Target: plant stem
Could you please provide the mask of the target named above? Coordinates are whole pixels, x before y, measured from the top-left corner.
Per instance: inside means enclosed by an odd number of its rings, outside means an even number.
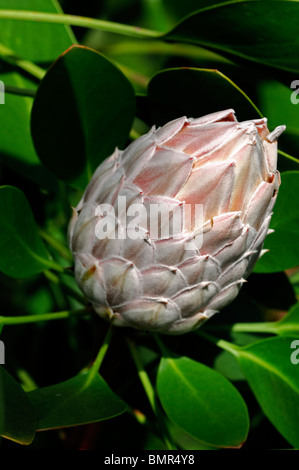
[[[218,325],[211,327],[207,326],[206,329],[209,330],[225,331],[236,332],[242,332],[247,333],[252,332],[261,333],[276,334],[278,333],[277,322],[271,321],[273,322],[267,322],[245,323],[237,323],[233,325]]]
[[[290,155],[289,154],[278,149],[278,154],[279,154],[297,163],[298,164],[299,164],[299,160],[296,158]]]
[[[142,384],[149,401],[149,402],[154,413],[156,414],[156,410],[155,393],[150,380],[144,368],[139,355],[136,347],[132,341],[128,339],[127,342],[133,359],[135,363],[138,373],[138,375]]]
[[[8,48],[4,45],[0,43],[0,54],[5,61],[10,64],[18,67],[25,71],[34,77],[40,80],[45,76],[45,70],[33,63],[29,61],[20,58],[16,56],[15,52]],[[2,11],[4,10],[0,10],[0,18]]]
[[[73,15],[44,13],[40,12],[21,10],[23,11],[3,9],[4,10],[0,10],[0,19],[31,21],[45,23],[60,24],[81,27],[103,31],[138,38],[157,38],[163,34],[160,32],[129,25],[86,17]]]
[[[71,253],[67,247],[61,242],[53,237],[47,232],[40,228],[39,233],[44,240],[53,248],[64,258],[68,261],[70,262],[74,261]]]
[[[93,363],[91,367],[88,372],[88,378],[87,383],[91,382],[92,380],[98,372],[101,366],[106,354],[111,341],[112,335],[114,330],[112,326],[110,326],[107,332],[103,342]]]
[[[82,304],[85,305],[87,304],[87,301],[84,296],[79,293],[76,291],[70,286],[62,282],[60,278],[55,274],[51,271],[45,270],[44,273],[45,277],[51,282],[57,285],[61,285],[62,289],[72,297]]]
[[[80,315],[88,312],[90,308],[82,308],[84,309],[67,310],[42,314],[31,315],[11,316],[0,316],[0,325],[11,325],[32,323],[64,319],[68,318],[75,315]]]
[[[132,357],[135,363],[139,378],[142,384],[147,397],[153,411],[158,420],[160,426],[163,439],[168,449],[171,450],[176,449],[171,442],[168,431],[163,421],[162,414],[161,410],[160,410],[155,398],[155,392],[147,373],[144,368],[136,347],[134,343],[129,339],[127,339],[127,343],[129,347]]]
[[[16,87],[8,85],[5,85],[5,93],[7,93],[17,95],[34,98],[36,94],[36,91],[34,90]]]

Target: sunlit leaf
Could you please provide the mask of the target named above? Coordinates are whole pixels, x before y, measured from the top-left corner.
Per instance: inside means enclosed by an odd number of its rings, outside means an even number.
[[[18,56],[31,61],[40,63],[47,62],[51,62],[68,47],[75,42],[75,38],[70,28],[64,25],[49,24],[45,23],[7,20],[0,20],[0,42],[13,51]],[[0,9],[19,10],[25,10],[52,13],[61,12],[61,8],[57,0],[0,0]]]

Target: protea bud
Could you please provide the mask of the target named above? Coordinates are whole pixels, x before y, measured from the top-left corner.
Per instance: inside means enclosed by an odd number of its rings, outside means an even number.
[[[75,259],[75,275],[78,284],[98,314],[117,325],[170,334],[179,334],[193,330],[234,299],[262,252],[280,182],[279,173],[276,168],[277,160],[277,138],[286,128],[281,125],[269,134],[266,118],[238,123],[233,110],[229,109],[196,119],[181,117],[157,129],[153,127],[148,133],[130,144],[124,151],[116,150],[95,172],[74,212],[69,229],[70,246]]]

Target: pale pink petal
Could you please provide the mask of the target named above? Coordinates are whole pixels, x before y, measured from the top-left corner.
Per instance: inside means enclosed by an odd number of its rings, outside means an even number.
[[[143,198],[144,209],[147,215],[146,227],[152,240],[175,238],[179,238],[184,230],[184,221],[185,217],[183,204],[180,201],[170,198],[158,196],[153,196],[149,197],[147,196]]]
[[[272,182],[262,182],[256,190],[249,201],[248,208],[245,214],[244,219],[244,223],[247,223],[253,227],[258,231],[262,224],[264,219],[271,211],[273,206],[272,199],[276,197],[278,186],[277,178],[273,174],[273,178]]]
[[[181,131],[185,124],[187,124],[188,120],[186,117],[180,117],[180,118],[173,120],[161,127],[157,129],[155,136],[155,140],[158,146],[159,145],[163,145],[164,142],[170,139],[176,135],[177,133]]]
[[[235,183],[231,201],[230,210],[235,211],[244,209],[247,205],[252,194],[262,181],[266,180],[269,175],[267,163],[265,158],[261,141],[260,141],[259,136],[254,142],[249,145],[246,145],[239,150],[237,154],[233,154],[232,157],[236,163],[235,172]]]
[[[138,139],[130,144],[130,146],[123,152],[122,157],[120,161],[121,167],[123,171],[126,175],[128,181],[133,183],[133,181],[139,173],[148,163],[154,155],[156,148],[156,144],[152,136],[150,136],[150,140],[147,136],[146,140],[143,135],[140,139]]]
[[[235,165],[231,162],[210,164],[199,169],[195,169],[192,173],[188,181],[176,196],[176,198],[192,206],[192,210],[195,210],[195,204],[203,204],[203,212],[204,220],[207,220],[217,216],[221,213],[228,212],[234,183],[234,175]]]
[[[244,256],[250,248],[256,236],[256,231],[251,227],[245,226],[243,230],[241,235],[233,241],[227,244],[217,253],[215,253],[215,257],[221,264],[223,269],[237,261],[239,258]]]
[[[264,140],[263,142],[263,146],[267,163],[268,165],[268,172],[273,174],[276,170],[277,166],[277,141],[271,142]]]
[[[104,306],[107,304],[106,293],[101,269],[98,269],[98,264],[91,255],[78,254],[75,259],[75,277],[79,287],[81,288],[90,302],[95,302]]]
[[[154,242],[155,252],[155,263],[162,264],[170,266],[176,266],[181,263],[187,259],[195,256],[199,254],[199,252],[192,240],[191,241],[188,237],[184,237],[180,239],[159,240]]]
[[[225,287],[229,284],[233,283],[241,279],[245,279],[247,277],[246,275],[250,256],[248,255],[249,256],[244,256],[240,258],[237,262],[231,264],[228,268],[224,269],[222,273],[219,277],[217,282],[221,288]]]
[[[180,318],[180,312],[175,303],[170,300],[162,299],[150,299],[143,298],[134,300],[123,306],[117,308],[115,312],[120,313],[127,325],[140,329],[144,329],[150,331],[157,331],[164,330],[171,326],[176,321]]]
[[[154,245],[151,240],[147,238],[147,232],[143,231],[140,236],[140,238],[133,238],[134,234],[130,233],[130,230],[129,230],[123,244],[122,249],[122,257],[133,262],[137,268],[143,268],[141,267],[152,265],[154,262],[155,253],[155,249]],[[142,229],[139,230],[142,232]]]
[[[162,195],[168,197],[174,197],[188,178],[191,172],[193,164],[193,159],[181,152],[161,148],[157,148],[155,153],[151,160],[147,164],[138,174],[138,176],[134,179],[134,183],[147,195]]]
[[[219,311],[220,310],[226,306],[234,300],[238,294],[241,288],[243,281],[242,279],[241,281],[228,286],[220,291],[212,300],[209,304],[208,307],[210,309]]]
[[[229,109],[225,110],[212,113],[209,114],[199,118],[192,119],[191,123],[192,125],[203,124],[207,124],[219,122],[224,122],[228,121],[235,122],[237,121],[235,114],[235,111],[232,109]]]
[[[178,267],[185,279],[187,283],[190,287],[203,281],[216,281],[219,276],[221,272],[221,268],[219,264],[215,259],[208,255],[203,256],[198,256],[191,258],[184,262],[179,265]]]
[[[175,267],[172,268],[167,266],[155,266],[155,265],[151,267],[142,271],[141,270],[143,290],[143,295],[150,297],[162,297],[169,298],[177,292],[187,286],[183,276],[182,275],[179,270]]]
[[[110,179],[113,173],[117,168],[117,163],[119,156],[122,152],[117,148],[116,148],[113,154],[102,163],[98,166],[91,179],[83,195],[82,200],[81,198],[82,203],[86,201],[89,203],[96,201],[100,197],[102,185],[104,184],[107,179]],[[81,208],[80,202],[77,209]]]
[[[171,335],[179,335],[187,333],[198,328],[203,325],[211,315],[217,312],[213,311],[208,311],[208,315],[205,310],[205,312],[201,312],[197,313],[190,317],[183,318],[171,324],[166,332]]]
[[[112,307],[129,301],[140,295],[140,273],[139,271],[132,262],[116,257],[98,263],[98,269],[102,269],[102,275],[108,303]]]
[[[223,147],[227,140],[229,140],[235,136],[236,128],[238,128],[238,124],[234,122],[220,122],[209,125],[202,126],[201,124],[185,126],[177,135],[165,142],[164,141],[163,147],[180,151],[195,157],[199,157],[213,152],[218,148]]]
[[[204,310],[205,306],[213,296],[217,293],[218,289],[216,283],[208,282],[203,282],[195,286],[186,288],[181,292],[172,298],[172,299],[180,309],[182,317],[187,317],[193,315],[201,310]]]
[[[203,235],[203,244],[201,250],[200,248],[201,255],[211,255],[213,256],[219,252],[223,248],[228,244],[231,243],[241,235],[243,230],[244,226],[241,219],[241,212],[232,212],[230,213],[223,214],[214,218],[210,230],[205,231]]]

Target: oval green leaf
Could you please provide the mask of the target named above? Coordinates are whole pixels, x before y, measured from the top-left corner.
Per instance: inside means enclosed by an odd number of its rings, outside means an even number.
[[[227,77],[218,70],[213,70],[193,68],[176,68],[161,71],[153,77],[148,86],[148,99],[152,122],[158,125],[162,125],[171,120],[184,115],[188,117],[197,117],[224,109],[228,109],[233,108],[236,112],[238,119],[243,120],[260,117],[259,112],[248,96],[235,84]]]
[[[40,63],[47,62],[51,62],[66,49],[72,45],[76,41],[71,29],[64,25],[51,24],[36,22],[5,20],[0,20],[0,42],[13,51],[17,56],[27,60]],[[57,0],[0,0],[0,9],[19,10],[25,10],[48,13],[62,13],[61,8]]]
[[[3,437],[23,445],[29,445],[33,441],[35,434],[35,419],[33,409],[29,400],[26,394],[19,383],[1,366],[0,369],[0,375],[3,391],[2,390],[4,407],[4,423],[1,435]]]
[[[299,415],[299,381],[298,379],[299,367],[297,359],[299,344],[298,338],[286,337],[276,337],[256,342],[242,348],[237,354],[240,365],[249,384],[264,413],[286,440],[293,446],[298,449],[299,447],[299,435],[298,431]],[[292,342],[297,341],[297,346]]]
[[[40,161],[36,154],[30,134],[30,116],[33,98],[6,93],[5,96],[5,105],[0,105],[0,118],[1,122],[0,133],[0,150],[2,163],[12,171],[33,182],[39,187],[56,192],[58,187],[57,179]],[[4,64],[0,64],[0,79],[4,82],[6,86],[18,87],[34,91],[37,85],[27,78],[12,70],[11,66]]]
[[[288,71],[299,72],[298,59],[299,41],[298,32],[298,24],[299,6],[298,2],[285,0],[269,1],[250,0],[252,1],[232,1],[217,5],[209,6],[191,14],[182,20],[179,24],[166,34],[165,39],[178,42],[188,42],[200,45],[237,59],[253,61],[265,65]]]
[[[298,241],[299,225],[298,199],[299,179],[299,171],[289,171],[281,174],[281,184],[278,195],[277,201],[274,207],[272,219],[270,224],[270,228],[275,230],[265,240],[264,249],[270,250],[262,256],[255,267],[255,272],[266,273],[283,271],[299,265],[299,245]]]
[[[209,445],[220,447],[239,447],[243,444],[247,437],[249,422],[246,404],[237,390],[223,375],[204,365],[186,357],[175,358],[163,357],[160,363],[157,379],[157,392],[163,408],[171,421],[193,437]]]
[[[80,425],[109,419],[118,416],[126,411],[126,405],[109,387],[103,378],[98,373],[89,381],[89,373],[82,373],[66,381],[29,392],[28,396],[32,404],[37,417],[37,430],[43,430]]]
[[[23,192],[16,188],[11,186],[1,186],[0,191],[0,270],[9,276],[16,278],[24,278],[40,272],[45,269],[53,267],[57,269],[59,266],[52,260],[39,235],[37,226],[29,204]]]
[[[135,115],[135,96],[133,88],[124,75],[108,60],[102,55],[94,50],[81,46],[74,46],[61,55],[48,71],[41,83],[34,101],[31,118],[31,132],[36,151],[41,161],[61,179],[83,189],[96,167],[118,147],[122,147],[126,142]]]

